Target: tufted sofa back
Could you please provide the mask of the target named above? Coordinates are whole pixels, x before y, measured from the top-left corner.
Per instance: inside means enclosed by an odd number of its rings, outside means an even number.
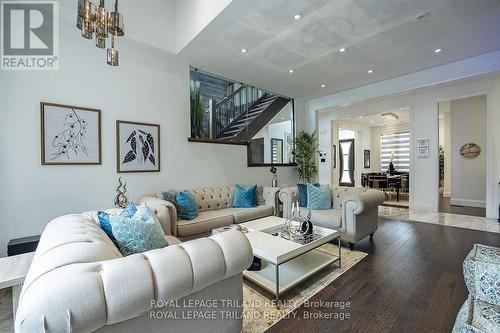
[[[195,197],[198,203],[199,212],[211,211],[216,210],[228,208],[232,207],[234,192],[234,186],[218,186],[216,187],[208,187],[192,189],[190,191]]]
[[[16,332],[80,332],[94,331],[106,325],[110,325],[129,320],[145,313],[151,309],[152,299],[175,300],[186,296],[240,273],[252,263],[252,252],[249,242],[241,232],[232,231],[139,254],[123,257],[95,221],[95,212],[63,216],[55,219],[48,224],[43,233],[32,264],[22,289],[15,324]]]

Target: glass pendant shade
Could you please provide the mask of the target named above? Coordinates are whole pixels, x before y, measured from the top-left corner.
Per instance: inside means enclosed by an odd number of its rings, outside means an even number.
[[[106,38],[101,36],[96,35],[96,47],[99,48],[103,49],[106,48]]]
[[[124,30],[123,17],[121,13],[115,12],[111,12],[109,18],[109,25],[108,27],[109,33],[113,34],[113,35],[121,37],[124,36]]]
[[[107,61],[108,65],[114,66],[118,66],[119,62],[119,53],[117,49],[115,48],[108,48],[107,51]]]
[[[94,30],[93,27],[93,23],[90,21],[85,21],[83,22],[82,31],[82,37],[86,39],[92,39]]]
[[[77,21],[76,25],[79,30],[82,30],[83,24],[84,18],[83,20],[84,4],[84,0],[78,0],[77,11]]]
[[[115,37],[113,34],[111,42],[111,48],[108,48],[107,51],[107,61],[108,65],[114,66],[118,66],[119,60],[119,53],[117,49],[115,47]]]

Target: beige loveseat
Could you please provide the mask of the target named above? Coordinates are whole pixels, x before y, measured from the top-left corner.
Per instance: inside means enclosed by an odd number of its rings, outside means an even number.
[[[170,202],[164,200],[161,192],[142,196],[138,201],[139,205],[144,202],[155,211],[166,233],[180,238],[184,240],[202,237],[210,234],[212,230],[218,228],[230,225],[236,223],[240,223],[274,215],[277,210],[276,207],[278,201],[277,194],[281,188],[265,187],[258,187],[256,198],[257,206],[252,208],[236,208],[232,207],[235,186],[216,186],[193,189],[189,190],[196,198],[198,205],[198,211],[199,215],[193,220],[184,220],[178,219],[178,213],[175,206]]]
[[[372,239],[374,233],[378,227],[378,206],[384,202],[385,198],[383,193],[377,190],[354,187],[341,187],[331,186],[332,205],[330,210],[315,210],[311,211],[311,222],[315,225],[331,229],[340,230],[342,234],[342,239],[348,242],[351,249],[353,249],[355,243],[369,235]],[[285,188],[279,192],[279,198],[283,205],[283,214],[286,219],[290,216],[292,204],[299,201],[299,192],[297,187]],[[306,208],[300,208],[300,212],[302,216],[307,216],[309,210]]]
[[[164,248],[124,257],[98,225],[95,212],[58,217],[48,224],[43,232],[31,266],[22,289],[15,321],[15,331],[19,333],[70,332],[240,332],[242,325],[242,310],[243,290],[242,271],[250,266],[252,259],[252,249],[245,235],[238,231],[230,231],[210,237],[173,245],[180,242],[171,236],[165,237],[170,245]],[[190,315],[216,311],[214,316],[199,318]],[[211,302],[204,306],[199,302],[207,300]],[[221,315],[229,312],[233,314],[229,317]]]

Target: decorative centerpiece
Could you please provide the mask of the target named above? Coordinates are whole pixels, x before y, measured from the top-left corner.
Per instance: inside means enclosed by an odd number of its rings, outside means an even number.
[[[302,216],[299,207],[299,203],[292,203],[290,218],[286,220],[284,225],[281,231],[281,237],[291,240],[296,241],[307,241],[313,238],[313,226],[310,220],[311,218],[311,211],[308,212],[307,216]]]
[[[277,168],[273,166],[273,167],[270,168],[271,175],[272,174],[273,174],[272,185],[272,187],[278,187],[277,169]]]
[[[128,203],[128,199],[126,195],[127,190],[126,187],[127,183],[123,184],[120,176],[118,180],[118,185],[116,189],[117,194],[115,197],[114,201],[115,207],[120,208],[124,208],[126,207]]]

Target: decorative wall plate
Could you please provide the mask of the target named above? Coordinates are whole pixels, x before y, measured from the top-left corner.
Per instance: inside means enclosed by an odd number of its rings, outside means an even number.
[[[481,150],[480,146],[474,143],[468,143],[463,145],[460,149],[460,153],[464,158],[471,159],[475,158],[480,155],[481,151]]]

